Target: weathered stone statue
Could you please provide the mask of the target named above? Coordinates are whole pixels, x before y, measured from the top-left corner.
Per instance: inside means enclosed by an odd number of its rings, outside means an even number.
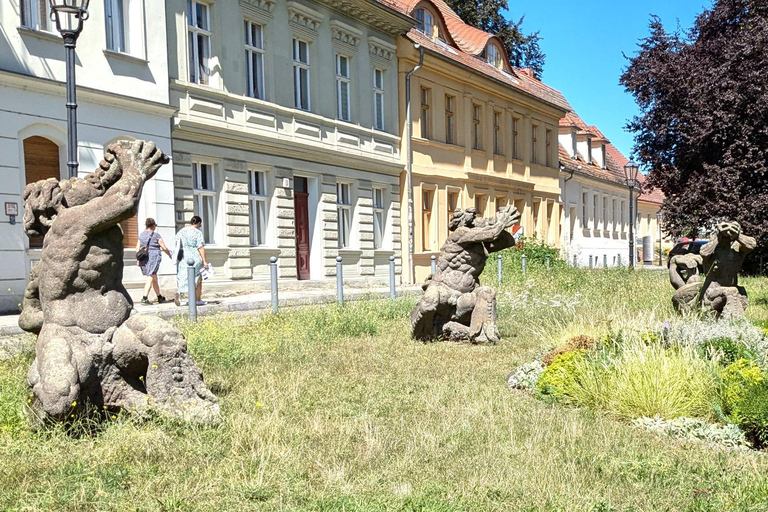
[[[440,338],[452,341],[462,341],[476,343],[495,343],[500,339],[496,323],[496,293],[492,288],[480,286],[479,279],[489,254],[514,246],[516,241],[506,230],[519,220],[520,215],[514,207],[500,208],[495,218],[487,220],[477,219],[475,209],[457,210],[451,218],[449,228],[451,233],[442,247],[436,263],[436,272],[428,278],[424,285],[425,292],[411,313],[412,337],[422,340]]]
[[[742,267],[745,257],[757,246],[754,238],[744,235],[738,222],[722,222],[717,225],[711,240],[700,249],[700,256],[688,255],[674,257],[670,263],[670,281],[677,291],[673,297],[673,304],[678,311],[690,311],[698,308],[713,312],[717,318],[724,316],[731,317],[743,315],[748,303],[746,290],[738,284],[738,274]],[[691,267],[699,264],[704,270],[704,279],[697,273],[692,273]]]
[[[29,184],[24,191],[24,228],[29,236],[44,236],[41,261],[31,271],[19,323],[24,330],[38,334],[36,357],[29,370],[28,381],[32,391],[32,410],[39,420],[66,420],[95,408],[112,411],[122,409],[139,413],[154,411],[166,417],[204,423],[217,422],[220,417],[217,399],[204,385],[201,373],[187,352],[183,334],[160,318],[135,314],[132,301],[123,285],[123,233],[118,223],[131,217],[136,211],[143,186],[169,158],[150,141],[121,141],[109,146],[98,170],[82,178],[72,178],[60,182],[54,179]]]

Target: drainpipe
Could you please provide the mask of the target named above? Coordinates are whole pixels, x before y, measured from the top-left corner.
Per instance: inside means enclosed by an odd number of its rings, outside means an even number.
[[[563,245],[565,248],[567,238],[570,233],[570,224],[569,220],[570,214],[570,210],[567,201],[567,182],[573,178],[575,170],[571,168],[569,177],[564,179],[563,184],[563,204],[567,215],[563,215],[566,222],[566,226],[568,226],[568,231],[564,230],[566,235],[563,240]],[[564,168],[561,163],[560,170],[563,172]]]
[[[414,240],[414,194],[412,176],[412,127],[411,104],[411,76],[415,73],[422,67],[424,58],[424,48],[417,44],[413,46],[419,50],[419,64],[406,74],[405,80],[407,147],[406,151],[407,161],[408,212],[408,240],[410,283],[415,284]]]

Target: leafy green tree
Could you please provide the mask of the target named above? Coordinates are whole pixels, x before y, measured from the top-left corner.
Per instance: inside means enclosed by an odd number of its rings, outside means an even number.
[[[536,77],[540,78],[543,71],[546,56],[539,46],[540,38],[538,31],[526,35],[520,30],[525,17],[520,18],[517,22],[512,22],[502,16],[501,12],[508,8],[506,0],[447,0],[448,5],[460,16],[465,23],[497,36],[501,39],[510,58],[510,65],[517,68],[530,68]]]
[[[663,206],[665,229],[676,237],[710,227],[715,220],[725,218],[739,220],[745,232],[757,238],[764,252],[768,239],[768,104],[768,4],[765,0],[716,0],[711,9],[699,14],[692,30],[667,32],[657,16],[650,20],[650,35],[640,42],[638,51],[621,77],[621,82],[634,97],[642,112],[628,123],[628,128],[636,134],[634,152],[650,171],[648,184],[662,190],[666,196]],[[752,265],[760,259],[751,257]]]

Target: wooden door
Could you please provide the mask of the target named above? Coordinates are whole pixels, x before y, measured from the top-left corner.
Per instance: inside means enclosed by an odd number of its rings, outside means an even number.
[[[32,136],[23,141],[25,173],[26,184],[33,183],[51,178],[60,179],[59,148],[55,143],[43,137],[37,136]],[[29,248],[41,248],[43,244],[43,236],[38,237],[30,237],[29,242]]]
[[[308,192],[307,187],[307,178],[297,177],[294,180],[294,209],[296,232],[296,250],[297,272],[299,280],[306,280],[310,279],[310,242]]]

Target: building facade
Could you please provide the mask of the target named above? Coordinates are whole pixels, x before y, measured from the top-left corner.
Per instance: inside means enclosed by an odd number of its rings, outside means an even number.
[[[0,260],[0,312],[18,311],[30,268],[40,259],[41,239],[29,239],[24,233],[21,220],[23,213],[22,193],[27,183],[53,177],[61,179],[69,177],[66,162],[65,54],[62,40],[49,17],[49,0],[4,0],[0,12],[0,171],[3,185],[0,189]],[[145,0],[91,2],[89,18],[78,41],[76,53],[79,174],[83,175],[96,169],[107,144],[120,139],[150,139],[169,154],[171,149],[169,100],[165,11],[158,3]],[[171,166],[165,166],[145,187],[137,217],[123,223],[126,239],[126,283],[139,285],[143,280],[133,258],[137,236],[146,216],[155,218],[163,237],[172,237],[174,232],[173,181]],[[161,268],[161,274],[170,275],[175,271],[167,259]],[[6,212],[18,211],[13,224]]]
[[[335,275],[336,255],[342,255],[346,277],[387,276],[390,255],[400,255],[400,140],[398,131],[396,37],[410,28],[412,21],[387,7],[367,0],[313,2],[274,0],[167,0],[171,103],[179,110],[173,121],[175,220],[178,228],[194,214],[202,217],[208,259],[220,271],[217,278],[247,282],[269,279],[269,258],[278,257],[279,278],[290,280],[321,280]]]
[[[500,206],[513,205],[520,211],[524,234],[559,246],[560,195],[557,138],[558,121],[565,113],[567,104],[560,94],[537,80],[527,71],[511,69],[503,45],[498,38],[467,25],[441,0],[399,1],[392,2],[400,10],[417,20],[417,26],[398,41],[398,51],[401,97],[405,96],[405,76],[418,65],[423,50],[423,66],[412,76],[410,87],[412,126],[413,250],[414,276],[407,275],[410,282],[421,282],[430,272],[430,261],[448,235],[448,220],[457,208],[475,207],[479,217],[493,217]],[[404,238],[407,234],[408,206],[405,199],[409,193],[407,176],[405,172],[402,179]],[[401,102],[404,139],[402,149],[407,163],[406,103]],[[403,260],[408,261],[408,242],[403,240]]]

